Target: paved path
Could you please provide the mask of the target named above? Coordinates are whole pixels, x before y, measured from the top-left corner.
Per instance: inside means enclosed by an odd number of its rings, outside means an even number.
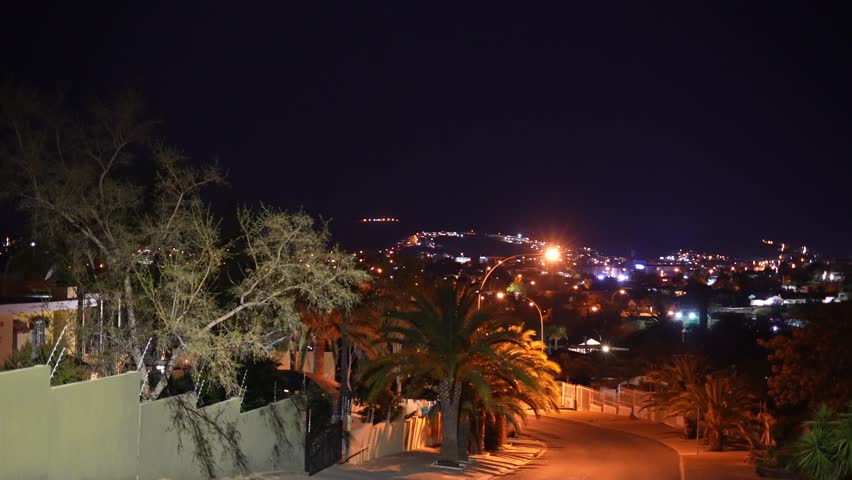
[[[607,429],[603,429],[580,423],[558,418],[544,417],[538,420],[530,419],[523,433],[547,443],[547,450],[543,455],[501,479],[538,479],[578,480],[593,479],[680,480],[679,457],[675,451],[653,440],[630,434]]]

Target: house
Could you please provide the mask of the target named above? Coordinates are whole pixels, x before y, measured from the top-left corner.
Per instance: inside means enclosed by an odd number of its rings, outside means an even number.
[[[4,364],[11,354],[18,351],[28,343],[32,344],[38,347],[46,343],[55,342],[63,328],[67,325],[73,326],[76,319],[76,313],[79,303],[78,299],[23,303],[10,303],[0,304],[0,368]],[[97,298],[93,296],[88,296],[83,303],[85,307],[95,307],[97,303]],[[74,346],[74,333],[72,328],[64,334],[70,346]]]

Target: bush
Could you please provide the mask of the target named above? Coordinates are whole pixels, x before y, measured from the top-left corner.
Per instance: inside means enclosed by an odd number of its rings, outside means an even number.
[[[36,358],[33,358],[33,351],[31,343],[27,343],[22,348],[15,352],[13,352],[3,365],[3,370],[13,370],[31,367],[37,365],[42,365],[46,364],[53,347],[50,345],[43,345],[37,352]],[[85,363],[79,361],[73,356],[66,353],[62,358],[51,381],[52,386],[60,385],[82,381],[88,378],[88,369]],[[51,368],[55,365],[61,348],[54,353]]]
[[[804,422],[806,430],[795,446],[794,465],[806,478],[817,480],[833,480],[847,478],[852,474],[852,404],[850,404],[847,413],[838,415],[829,407],[825,405],[818,407],[810,421]]]

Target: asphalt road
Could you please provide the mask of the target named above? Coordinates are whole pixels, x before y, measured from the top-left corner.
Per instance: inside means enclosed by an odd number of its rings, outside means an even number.
[[[500,478],[543,480],[551,479],[566,480],[616,480],[620,479],[641,480],[679,480],[679,458],[676,452],[652,440],[617,431],[594,427],[568,420],[544,417],[538,420],[531,419],[524,430],[525,434],[545,442],[548,448],[544,454],[511,474]]]

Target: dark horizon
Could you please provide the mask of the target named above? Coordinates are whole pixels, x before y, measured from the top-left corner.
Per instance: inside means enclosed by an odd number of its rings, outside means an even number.
[[[4,77],[51,92],[61,88],[74,103],[129,87],[145,95],[152,116],[163,121],[162,135],[199,163],[217,158],[230,173],[230,186],[211,196],[222,211],[238,205],[263,203],[291,210],[301,208],[330,219],[345,245],[357,218],[393,216],[417,230],[442,228],[531,233],[619,254],[649,256],[684,247],[740,255],[767,237],[802,244],[829,255],[852,256],[852,224],[845,216],[847,180],[852,177],[852,92],[850,14],[843,7],[762,5],[648,7],[628,2],[616,8],[565,4],[554,10],[481,8],[470,5],[428,9],[407,5],[288,5],[240,10],[230,4],[205,4],[203,10],[181,5],[57,5],[45,13],[31,6],[8,7],[3,21]]]

